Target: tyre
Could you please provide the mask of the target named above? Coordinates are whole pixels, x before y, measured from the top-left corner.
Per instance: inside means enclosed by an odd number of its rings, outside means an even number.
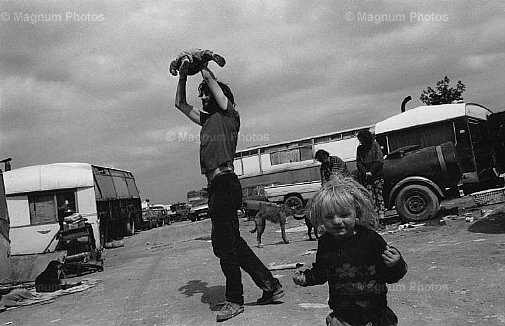
[[[294,212],[301,211],[299,210],[303,209],[303,201],[301,197],[297,195],[291,195],[284,199],[284,204],[286,208],[291,210]]]
[[[439,200],[435,193],[428,187],[420,185],[408,185],[400,190],[395,199],[396,210],[402,219],[409,222],[414,222],[426,220],[434,217],[438,211],[439,207]]]

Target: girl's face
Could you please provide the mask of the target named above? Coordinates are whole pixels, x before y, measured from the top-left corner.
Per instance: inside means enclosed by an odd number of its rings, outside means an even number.
[[[337,238],[346,238],[351,236],[354,234],[356,222],[356,212],[354,208],[346,209],[340,209],[328,211],[326,207],[322,207],[322,221],[326,232],[331,234]]]

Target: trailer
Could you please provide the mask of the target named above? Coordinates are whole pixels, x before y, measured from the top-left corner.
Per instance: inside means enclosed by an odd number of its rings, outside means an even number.
[[[498,186],[504,180],[499,178],[505,164],[503,154],[503,124],[505,117],[502,113],[494,113],[489,109],[479,104],[462,102],[458,103],[428,106],[421,106],[405,111],[375,124],[375,133],[377,141],[381,146],[384,154],[388,154],[408,146],[417,146],[421,148],[432,146],[438,146],[447,142],[453,143],[457,160],[462,170],[461,186],[466,193]]]
[[[141,202],[139,193],[132,173],[128,171],[94,165],[86,163],[54,163],[56,164],[38,165],[15,169],[4,173],[6,196],[11,225],[10,235],[11,243],[11,251],[13,255],[46,253],[56,251],[59,242],[65,218],[71,213],[79,214],[85,220],[93,246],[97,251],[101,250],[106,242],[134,233],[136,224],[141,220]]]

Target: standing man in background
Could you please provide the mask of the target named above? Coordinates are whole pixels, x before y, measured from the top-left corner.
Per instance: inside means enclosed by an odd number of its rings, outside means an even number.
[[[371,194],[373,199],[374,208],[378,215],[379,223],[379,228],[384,228],[384,220],[385,206],[383,196],[384,175],[383,168],[384,162],[383,153],[381,147],[374,139],[369,130],[362,130],[358,133],[357,137],[360,143],[357,149],[356,161],[360,179],[360,183],[366,187]]]

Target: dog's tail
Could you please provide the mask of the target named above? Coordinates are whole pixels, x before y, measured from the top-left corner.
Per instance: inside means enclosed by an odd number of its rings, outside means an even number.
[[[257,224],[255,223],[254,229],[250,230],[250,233],[255,233],[257,230]]]

